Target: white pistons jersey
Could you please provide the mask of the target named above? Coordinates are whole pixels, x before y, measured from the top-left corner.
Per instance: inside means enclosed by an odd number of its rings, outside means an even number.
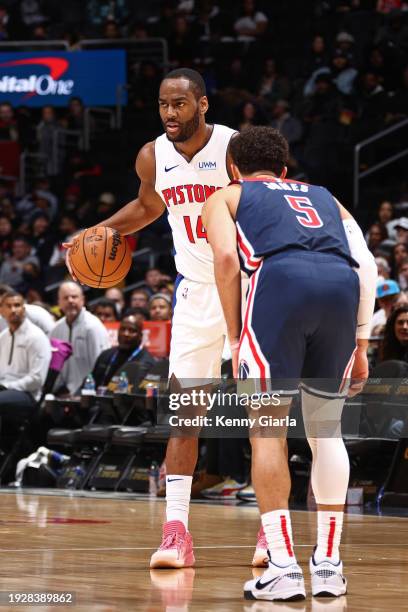
[[[225,126],[215,124],[209,142],[188,162],[177,150],[165,133],[156,139],[155,144],[156,176],[155,189],[166,205],[170,225],[172,229],[175,252],[175,262],[177,271],[187,279],[203,283],[214,283],[213,255],[201,219],[202,208],[207,198],[216,190],[226,186],[230,181],[226,165],[228,144],[235,131]]]

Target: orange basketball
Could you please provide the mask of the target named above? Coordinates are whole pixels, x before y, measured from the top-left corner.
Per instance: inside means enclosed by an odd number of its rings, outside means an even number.
[[[84,231],[73,239],[73,245],[70,251],[70,263],[74,274],[81,283],[96,288],[106,288],[113,287],[125,278],[131,266],[132,260],[131,251],[126,238],[113,229],[106,227],[94,227]]]

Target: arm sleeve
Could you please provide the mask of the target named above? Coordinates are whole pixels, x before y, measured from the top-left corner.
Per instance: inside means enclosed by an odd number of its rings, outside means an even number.
[[[371,324],[375,303],[377,279],[377,267],[373,256],[368,248],[361,230],[355,220],[351,218],[343,219],[343,223],[352,258],[360,265],[356,271],[359,277],[360,287],[360,298],[357,323],[357,333],[356,335],[358,339],[368,339],[370,336]]]

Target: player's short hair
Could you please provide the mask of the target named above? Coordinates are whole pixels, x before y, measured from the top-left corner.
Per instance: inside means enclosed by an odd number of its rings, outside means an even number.
[[[230,151],[233,161],[243,175],[250,174],[259,171],[266,171],[273,172],[276,176],[280,176],[287,163],[289,155],[289,149],[287,141],[278,130],[265,126],[254,126],[244,130],[236,136],[232,138],[230,145]]]
[[[164,76],[163,81],[169,79],[185,78],[189,81],[190,87],[193,91],[196,98],[198,99],[206,95],[206,86],[203,78],[200,73],[195,70],[188,68],[180,68],[171,71]]]

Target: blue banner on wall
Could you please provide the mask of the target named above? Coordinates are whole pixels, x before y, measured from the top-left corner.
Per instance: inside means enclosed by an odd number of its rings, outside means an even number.
[[[126,84],[126,54],[124,50],[100,51],[90,51],[64,52],[59,51],[0,53],[0,101],[8,101],[14,106],[30,106],[41,107],[45,105],[67,106],[71,97],[75,96],[80,97],[86,106],[111,106],[117,104],[117,86]],[[122,104],[126,104],[126,94],[122,93]]]

